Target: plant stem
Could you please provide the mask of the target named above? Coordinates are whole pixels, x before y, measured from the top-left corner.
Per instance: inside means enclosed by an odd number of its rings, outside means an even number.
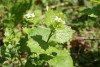
[[[48,43],[52,35],[53,31],[52,29],[47,40],[47,44]]]

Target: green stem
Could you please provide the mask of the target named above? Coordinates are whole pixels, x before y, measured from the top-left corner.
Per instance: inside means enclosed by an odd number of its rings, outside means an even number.
[[[47,44],[48,43],[52,35],[53,31],[52,29],[47,40]]]

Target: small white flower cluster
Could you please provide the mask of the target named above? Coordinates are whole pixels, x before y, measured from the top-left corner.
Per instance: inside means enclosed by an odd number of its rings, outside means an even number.
[[[24,16],[27,18],[31,18],[35,17],[35,14],[33,13],[28,13]]]
[[[55,18],[56,21],[60,22],[61,21],[61,17],[60,19],[57,15]]]
[[[62,24],[65,24],[65,21],[61,21],[63,20],[57,16],[56,15],[55,20],[58,22],[62,22]]]

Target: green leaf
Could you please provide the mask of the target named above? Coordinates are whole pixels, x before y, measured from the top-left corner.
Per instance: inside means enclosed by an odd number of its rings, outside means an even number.
[[[39,45],[38,42],[37,42],[31,38],[30,38],[27,43],[27,45],[30,49],[31,52],[36,52],[34,53],[40,54],[44,52],[44,48],[43,50]]]
[[[70,56],[70,54],[68,50],[65,49],[61,50],[63,49],[58,49],[55,47],[53,47],[49,46],[49,47],[45,52],[46,54],[50,54],[54,56],[66,56]],[[55,52],[55,55],[54,54]]]
[[[72,36],[74,32],[70,27],[67,26],[63,29],[57,29],[54,34],[50,39],[50,41],[54,41],[60,43],[68,42],[71,38],[72,40]],[[42,36],[42,40],[47,41],[48,38],[50,33],[50,29],[46,28],[45,28],[39,27],[41,28],[34,28],[30,34],[29,33],[30,36],[41,35]]]
[[[65,24],[64,20],[65,18],[64,19],[64,14],[60,11],[58,10],[54,11],[50,9],[47,11],[46,10],[44,17],[43,22],[46,26],[52,28],[50,29],[54,28],[52,29],[58,28],[62,28],[62,24],[63,26]]]
[[[40,35],[42,36],[42,40],[47,41],[48,38],[50,33],[50,29],[48,28],[38,27],[40,28],[35,28],[30,32],[29,36],[33,36]]]
[[[48,49],[49,46],[47,42],[43,40],[42,41],[42,36],[38,35],[36,36],[31,37],[38,43],[41,48],[45,50]]]
[[[73,67],[73,63],[71,57],[69,56],[70,57],[66,56],[56,56],[56,57],[50,60],[49,63],[51,65],[54,67]]]
[[[64,49],[65,50],[60,50],[54,47],[49,47],[47,51],[46,49],[46,53],[51,55],[52,57],[53,55],[53,59],[51,59],[48,61],[50,65],[53,65],[53,67],[73,67],[73,62],[68,50]]]
[[[17,0],[15,4],[12,8],[11,13],[14,20],[13,20],[15,24],[20,23],[18,22],[22,22],[22,17],[25,12],[30,8],[32,4],[32,0]]]
[[[97,16],[93,14],[88,15],[91,17],[97,18],[99,16]]]
[[[93,18],[100,17],[100,13],[98,12],[100,12],[99,7],[100,9],[100,5],[95,5],[97,6],[92,6],[94,7],[84,9],[83,13],[84,13],[90,16],[91,17],[95,17]]]
[[[3,64],[2,67],[12,67],[13,65],[14,64],[5,63],[7,64]]]
[[[53,41],[60,43],[62,43],[70,41],[71,38],[72,40],[72,36],[74,32],[70,27],[66,26],[64,29],[60,29],[56,30],[54,34],[51,39],[53,39]]]
[[[56,15],[53,10],[50,10],[45,13],[45,17],[43,21],[45,25],[46,24],[49,28],[49,26],[53,25],[55,21],[55,17]]]
[[[38,17],[42,15],[42,14],[41,10],[38,9],[34,11],[35,15]]]
[[[31,28],[23,27],[23,33],[27,34],[31,34],[29,33],[33,30]]]
[[[24,52],[30,52],[30,49],[27,45],[28,37],[27,36],[22,38],[21,37],[19,44],[20,42],[19,46],[19,48],[20,46],[19,51]]]

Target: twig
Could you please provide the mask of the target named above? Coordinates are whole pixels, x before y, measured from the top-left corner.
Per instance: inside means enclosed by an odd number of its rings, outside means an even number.
[[[50,8],[52,8],[52,9],[57,7],[62,6],[69,4],[68,2],[63,2],[65,3],[61,3],[56,5],[51,5]],[[46,8],[43,8],[43,10],[46,10]]]
[[[61,3],[58,5],[53,5],[49,8],[55,8],[59,6],[63,6],[70,3],[66,2],[63,2],[65,3]]]
[[[75,39],[80,40],[100,40],[100,38],[92,38],[80,37],[75,37]]]
[[[100,38],[86,38],[83,40],[100,40]]]

